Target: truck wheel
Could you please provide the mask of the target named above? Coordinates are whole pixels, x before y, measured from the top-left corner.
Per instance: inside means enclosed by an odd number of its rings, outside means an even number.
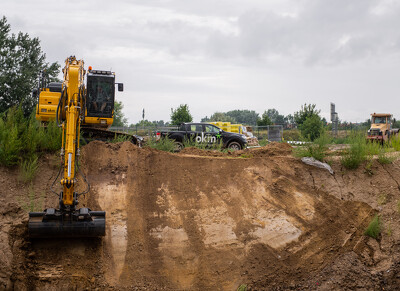
[[[228,149],[235,151],[240,150],[242,149],[242,145],[241,147],[240,143],[234,141],[230,143],[229,142]]]
[[[177,141],[175,142],[174,143],[174,152],[180,152],[184,147],[183,143]]]

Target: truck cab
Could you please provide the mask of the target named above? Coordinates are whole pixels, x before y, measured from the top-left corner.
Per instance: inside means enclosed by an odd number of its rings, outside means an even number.
[[[372,114],[371,115],[371,126],[369,130],[368,131],[367,140],[380,142],[382,144],[389,141],[392,136],[398,134],[399,130],[400,129],[393,129],[392,126],[392,115],[387,113],[374,113]]]

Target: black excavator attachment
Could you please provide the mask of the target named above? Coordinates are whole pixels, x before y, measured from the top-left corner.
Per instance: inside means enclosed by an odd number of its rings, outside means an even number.
[[[61,211],[53,208],[49,208],[42,212],[30,212],[28,226],[30,238],[46,238],[53,237],[51,238],[60,237],[66,238],[81,237],[96,237],[105,236],[105,211],[92,211],[88,208],[82,208],[72,211]]]

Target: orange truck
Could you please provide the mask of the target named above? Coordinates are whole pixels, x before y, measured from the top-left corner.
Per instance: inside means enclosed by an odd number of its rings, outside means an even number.
[[[378,142],[382,144],[389,141],[393,136],[397,136],[399,132],[399,129],[392,128],[392,115],[388,113],[372,113],[371,116],[371,126],[368,131],[367,138],[368,141],[374,141]]]

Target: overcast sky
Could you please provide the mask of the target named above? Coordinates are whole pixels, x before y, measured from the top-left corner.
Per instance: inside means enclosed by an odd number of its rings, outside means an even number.
[[[67,56],[74,55],[95,69],[110,69],[116,72],[117,82],[124,82],[125,91],[115,97],[125,105],[124,112],[130,123],[139,122],[144,107],[147,120],[170,120],[171,109],[183,104],[188,104],[195,122],[218,111],[223,112],[236,109],[254,110],[261,115],[266,109],[275,108],[283,115],[292,114],[304,103],[315,103],[323,116],[329,120],[330,101],[334,103],[340,119],[354,122],[366,120],[371,112],[389,112],[400,119],[400,0],[338,0],[332,1],[302,0],[139,0],[85,1],[1,0],[0,15],[5,15],[14,32],[22,31],[39,38],[48,61],[62,64]]]

